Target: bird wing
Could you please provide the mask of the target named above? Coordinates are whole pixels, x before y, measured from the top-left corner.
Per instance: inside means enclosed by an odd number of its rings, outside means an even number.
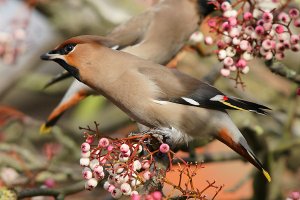
[[[141,68],[140,72],[145,74],[149,79],[153,80],[156,84],[161,90],[161,94],[157,97],[156,101],[165,101],[191,106],[193,106],[211,109],[223,111],[226,109],[243,110],[254,112],[264,115],[268,113],[264,110],[271,110],[268,107],[255,103],[233,97],[229,97],[214,87],[208,84],[193,78],[174,69],[163,68],[159,67],[153,68]]]

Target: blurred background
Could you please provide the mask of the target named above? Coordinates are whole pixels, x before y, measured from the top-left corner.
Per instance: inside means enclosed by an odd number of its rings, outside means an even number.
[[[41,135],[38,130],[50,113],[59,102],[73,80],[72,78],[45,89],[42,88],[53,76],[62,71],[62,68],[53,62],[41,62],[39,56],[71,36],[86,34],[105,35],[119,24],[142,12],[157,1],[151,0],[30,0],[0,0],[0,159],[0,198],[5,188],[12,188],[19,192],[25,188],[39,187],[62,188],[81,182],[81,167],[79,166],[80,146],[84,139],[79,127],[93,126],[94,121],[100,122],[100,129],[103,133],[119,137],[123,137],[131,131],[136,130],[136,125],[123,113],[103,97],[90,96],[75,107],[64,114],[50,134]],[[217,184],[225,186],[216,199],[285,199],[294,192],[300,192],[300,115],[299,96],[296,95],[297,85],[289,80],[274,74],[266,67],[262,61],[257,59],[251,62],[249,73],[243,77],[246,88],[236,87],[235,82],[229,79],[216,76],[215,86],[226,93],[266,105],[273,109],[268,117],[240,111],[229,112],[231,116],[249,142],[251,146],[269,168],[273,179],[272,183],[267,183],[262,175],[251,165],[244,161],[226,146],[217,141],[213,141],[198,148],[190,154],[185,152],[178,152],[183,157],[189,157],[196,154],[197,160],[204,160],[204,167],[197,176],[199,189],[205,187],[206,180],[215,180]],[[208,74],[220,69],[216,56],[212,54],[213,49],[200,44],[201,55],[195,51],[183,51],[179,53],[180,60],[177,64],[178,69],[200,79]],[[83,191],[66,197],[66,199],[105,199],[109,195],[99,188],[91,192]],[[300,53],[289,52],[283,62],[286,66],[300,74]],[[208,35],[207,27],[202,25],[201,30],[204,35]],[[176,182],[176,175],[171,172],[167,176]],[[35,197],[34,199],[52,199],[47,197]]]

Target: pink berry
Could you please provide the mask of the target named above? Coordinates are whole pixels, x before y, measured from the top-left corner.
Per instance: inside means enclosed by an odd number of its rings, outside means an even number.
[[[237,28],[232,28],[229,32],[230,37],[235,38],[233,37],[238,37],[240,34],[240,30]]]
[[[48,188],[53,188],[55,185],[55,180],[51,178],[47,178],[44,182],[44,185]]]
[[[243,59],[239,59],[237,63],[236,64],[237,67],[240,68],[244,68],[247,64],[247,62]]]
[[[268,23],[273,21],[273,14],[269,12],[264,12],[262,16],[263,21]]]
[[[290,40],[291,44],[297,44],[298,43],[300,38],[299,37],[299,36],[294,34],[293,36],[292,34]]]
[[[265,32],[263,31],[265,31],[263,26],[259,25],[257,26],[256,26],[255,30],[256,34],[261,35]]]
[[[159,152],[165,153],[169,152],[170,148],[168,144],[164,143],[162,145],[161,143],[159,150],[161,151]]]
[[[281,22],[286,23],[288,23],[290,20],[290,18],[288,14],[284,12],[281,12],[278,16],[278,18]]]
[[[244,20],[248,21],[252,19],[253,17],[252,13],[248,12],[245,12],[243,16]]]
[[[231,27],[229,23],[228,22],[224,22],[221,26],[223,31],[229,31]]]
[[[291,50],[295,52],[298,52],[300,49],[300,44],[294,44],[293,46],[292,44]]]
[[[111,145],[110,145],[107,147],[107,151],[111,151],[115,148]]]
[[[221,9],[224,11],[231,10],[231,8],[232,8],[230,3],[226,1],[224,1],[221,5]]]
[[[270,50],[270,49],[274,48],[274,43],[269,39],[267,39],[262,42],[262,47],[266,50]]]
[[[265,59],[267,60],[271,60],[273,57],[273,53],[269,51],[269,53],[268,51],[265,55]]]
[[[144,171],[143,178],[146,180],[150,180],[151,176],[151,172],[150,171],[146,171],[145,173]]]
[[[225,68],[222,68],[220,71],[221,75],[225,77],[228,77],[230,74],[230,70]]]
[[[161,200],[162,198],[162,193],[160,191],[156,191],[152,193],[152,198],[153,196],[154,200]]]
[[[246,51],[248,48],[250,44],[249,43],[247,40],[242,40],[240,43],[240,49],[244,51]]]
[[[94,137],[90,135],[88,135],[86,139],[86,142],[90,144],[93,143],[94,139]]]
[[[123,183],[120,187],[121,190],[124,195],[130,195],[131,191],[132,191],[131,186],[127,183]]]
[[[104,148],[108,147],[109,143],[109,140],[106,138],[101,138],[99,141],[98,147],[99,146]]]
[[[141,198],[139,194],[132,194],[131,196],[131,200],[141,200]]]
[[[213,40],[212,37],[208,36],[206,37],[205,38],[205,44],[208,45],[212,45],[213,44]]]
[[[285,56],[283,52],[278,52],[275,54],[275,58],[278,60],[283,60],[283,59]]]
[[[112,192],[115,188],[115,186],[111,184],[110,184],[107,189],[108,192]]]
[[[235,17],[230,17],[229,16],[228,21],[231,26],[236,26],[237,24],[237,18]]]
[[[88,180],[92,178],[92,172],[90,171],[84,171],[83,174],[82,174],[84,179]]]
[[[291,18],[295,18],[299,17],[299,10],[295,8],[293,8],[289,10],[289,15]]]
[[[277,25],[275,29],[276,33],[280,34],[284,32],[284,26],[280,25]]]
[[[82,142],[81,148],[82,152],[86,152],[90,150],[90,144],[86,142],[84,142],[83,144]]]
[[[129,151],[129,146],[126,144],[122,144],[120,147],[120,151],[123,153],[125,153]]]
[[[300,18],[298,18],[294,20],[294,26],[296,27],[300,27]]]
[[[216,27],[217,23],[215,19],[212,18],[208,20],[208,25],[211,27]]]
[[[230,66],[234,64],[234,60],[230,57],[226,57],[223,62],[225,66]]]

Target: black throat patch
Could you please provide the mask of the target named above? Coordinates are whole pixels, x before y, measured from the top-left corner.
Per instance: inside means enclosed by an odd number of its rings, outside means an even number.
[[[64,60],[60,59],[55,59],[52,61],[54,61],[60,65],[66,70],[74,77],[79,81],[80,81],[80,77],[79,70],[75,67],[67,64]]]

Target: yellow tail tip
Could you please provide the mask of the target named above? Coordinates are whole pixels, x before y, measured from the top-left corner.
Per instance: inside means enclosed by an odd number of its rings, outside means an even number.
[[[268,181],[269,182],[271,182],[271,177],[268,172],[263,169],[262,170],[262,171],[264,175]]]
[[[40,128],[40,134],[49,134],[51,132],[52,128],[53,127],[49,127],[45,125],[47,124],[42,124]]]

